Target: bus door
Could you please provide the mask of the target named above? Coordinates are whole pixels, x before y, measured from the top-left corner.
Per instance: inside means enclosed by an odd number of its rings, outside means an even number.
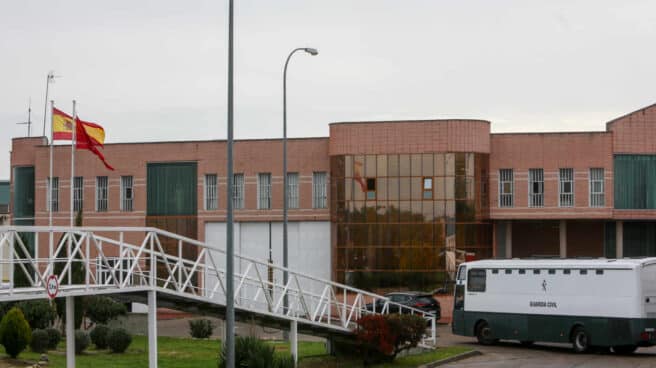
[[[465,333],[464,313],[465,309],[465,294],[466,276],[467,274],[465,265],[460,265],[458,270],[455,283],[454,300],[452,319],[452,333],[457,334],[464,335]]]

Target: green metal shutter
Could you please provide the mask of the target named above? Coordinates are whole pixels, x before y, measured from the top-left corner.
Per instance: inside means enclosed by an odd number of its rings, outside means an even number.
[[[190,215],[197,215],[197,163],[154,163],[147,166],[147,216]]]
[[[623,229],[623,240],[624,256],[629,257],[656,256],[656,223],[652,222],[624,222]]]
[[[17,225],[34,225],[35,203],[35,186],[34,167],[16,167],[14,170],[14,197],[12,210],[13,214],[14,222]]]
[[[616,209],[656,209],[656,155],[616,155],[614,158],[614,201]]]

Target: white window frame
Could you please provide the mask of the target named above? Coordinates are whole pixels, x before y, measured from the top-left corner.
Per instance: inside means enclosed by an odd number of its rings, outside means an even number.
[[[134,209],[134,176],[121,176],[120,181],[121,179],[120,186],[120,210],[123,212],[132,212]],[[131,196],[129,197],[126,196],[126,191],[129,187]]]
[[[96,212],[107,212],[109,205],[109,178],[106,176],[97,176],[96,179],[95,204],[95,208]],[[104,184],[104,193],[101,185],[101,184]]]
[[[271,195],[271,182],[272,178],[271,173],[258,173],[257,180],[257,189],[258,209],[271,209],[272,196]]]
[[[245,193],[244,188],[244,173],[235,173],[233,176],[233,194],[232,198],[233,202],[233,209],[244,209],[244,197]]]
[[[605,168],[590,168],[588,173],[589,177],[589,207],[605,207]],[[594,191],[594,185],[595,183],[600,185],[601,191]],[[595,171],[598,174],[594,175]]]
[[[84,209],[84,177],[80,176],[75,176],[73,179],[73,211],[77,212]]]
[[[295,172],[287,172],[287,203],[289,209],[298,209],[300,204],[299,191],[299,173]]]
[[[318,209],[323,209],[327,208],[327,189],[328,177],[326,172],[313,172],[313,180],[312,178],[313,186],[313,208]]]
[[[514,172],[512,168],[507,168],[505,169],[499,169],[499,199],[498,197],[499,208],[514,208]],[[504,191],[504,184],[509,184],[510,188],[509,192]]]
[[[539,208],[544,207],[544,170],[541,168],[533,168],[528,170],[528,206],[534,208]],[[538,184],[541,191],[537,192],[534,192],[534,183]]]
[[[205,174],[204,181],[204,192],[205,198],[204,205],[204,209],[208,211],[218,210],[218,178],[217,174]]]
[[[573,168],[560,168],[558,173],[559,183],[559,207],[574,207],[575,203],[575,195],[574,197],[575,189],[574,187],[575,183],[575,173]],[[570,186],[570,192],[565,192],[565,186],[568,182]]]

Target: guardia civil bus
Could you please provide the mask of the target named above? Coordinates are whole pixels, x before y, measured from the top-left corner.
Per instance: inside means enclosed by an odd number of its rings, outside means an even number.
[[[610,349],[619,354],[632,353],[638,348],[656,345],[656,258],[626,259],[529,259],[487,260],[468,262],[459,265],[456,277],[452,330],[455,335],[476,336],[480,344],[492,344],[500,340],[516,340],[527,345],[537,342],[571,343],[576,352],[587,352],[593,347]]]

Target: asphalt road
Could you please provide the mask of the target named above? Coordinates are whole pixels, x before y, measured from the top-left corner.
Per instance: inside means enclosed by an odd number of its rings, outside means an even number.
[[[633,354],[629,356],[619,356],[610,352],[604,353],[577,354],[573,353],[570,345],[556,344],[536,344],[530,347],[525,347],[516,342],[504,342],[491,346],[484,346],[477,344],[475,338],[455,336],[450,333],[450,326],[440,325],[439,331],[438,345],[443,346],[457,345],[470,347],[483,353],[482,355],[455,362],[441,367],[465,368],[516,367],[534,367],[575,367],[579,368],[618,367],[656,367],[656,347],[646,348],[640,348]]]

